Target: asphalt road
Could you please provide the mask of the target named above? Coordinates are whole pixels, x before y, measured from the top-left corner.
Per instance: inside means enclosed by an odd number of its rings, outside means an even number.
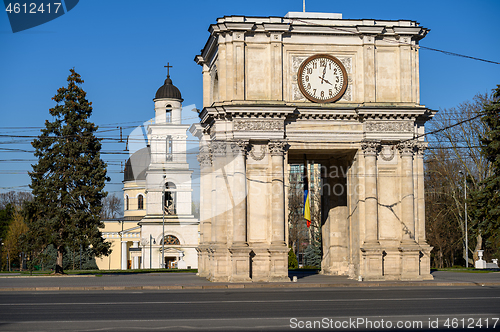
[[[395,287],[387,288],[370,288],[272,289],[152,291],[47,292],[10,292],[0,293],[0,331],[225,331],[282,331],[313,330],[314,324],[322,330],[334,330],[341,326],[355,330],[411,328],[422,331],[438,325],[439,329],[458,331],[463,327],[473,327],[477,329],[495,326],[500,332],[500,287],[423,287],[413,288]]]

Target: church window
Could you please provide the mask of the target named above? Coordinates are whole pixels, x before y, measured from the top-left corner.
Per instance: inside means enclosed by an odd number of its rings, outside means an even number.
[[[125,198],[125,210],[129,210],[129,199],[128,194]]]
[[[167,105],[166,108],[166,123],[171,123],[172,111],[172,107],[171,105]]]
[[[164,244],[167,245],[180,245],[180,242],[178,238],[172,235],[166,235],[164,239]]]
[[[166,215],[175,215],[176,213],[176,192],[171,190],[176,188],[175,184],[171,182],[167,182],[165,186],[164,205],[164,210]]]
[[[173,146],[172,138],[171,136],[167,136],[166,139],[166,161],[172,161],[173,159]]]
[[[144,199],[143,195],[139,195],[138,198],[138,208],[139,210],[143,210],[144,208]]]

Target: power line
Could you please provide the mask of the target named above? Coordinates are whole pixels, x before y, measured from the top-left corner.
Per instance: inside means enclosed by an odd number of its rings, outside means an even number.
[[[402,41],[385,39],[384,42],[399,44],[411,46],[438,52],[448,55],[466,58],[474,60],[479,61],[500,65],[500,62],[494,61],[466,55],[448,51],[433,48],[424,46],[416,45]],[[344,32],[350,34],[356,35],[359,33],[349,30],[336,27],[328,26],[326,27],[335,30]],[[298,21],[309,25],[322,26],[323,28],[323,25],[298,19],[290,19],[292,25],[294,21]]]

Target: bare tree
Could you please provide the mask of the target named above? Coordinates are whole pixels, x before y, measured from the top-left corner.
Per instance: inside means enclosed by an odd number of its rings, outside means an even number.
[[[437,266],[453,265],[455,252],[461,248],[464,261],[465,259],[465,222],[464,173],[467,180],[467,191],[477,189],[481,181],[490,175],[491,165],[480,152],[480,135],[485,133],[486,128],[480,118],[484,103],[492,98],[487,94],[478,94],[472,100],[460,104],[456,107],[441,110],[429,124],[428,131],[433,134],[428,135],[429,144],[429,152],[426,157],[426,192],[427,227],[429,243],[435,247]],[[474,248],[474,238],[472,245],[468,248]],[[468,263],[473,263],[471,258]],[[459,233],[459,239],[455,238]]]
[[[10,191],[5,193],[0,193],[0,209],[5,209],[8,204],[10,204],[14,207],[21,207],[24,201],[30,201],[34,198],[30,192],[22,192]]]
[[[113,194],[106,196],[102,201],[101,219],[105,220],[106,219],[111,219],[123,216],[123,212],[122,201],[121,197],[115,194]]]

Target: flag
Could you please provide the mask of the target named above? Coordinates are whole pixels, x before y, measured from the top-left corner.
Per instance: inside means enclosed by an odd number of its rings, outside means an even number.
[[[311,223],[310,205],[309,194],[308,190],[305,190],[304,193],[304,200],[305,198],[304,207],[304,217],[306,220],[308,229],[310,227]]]

